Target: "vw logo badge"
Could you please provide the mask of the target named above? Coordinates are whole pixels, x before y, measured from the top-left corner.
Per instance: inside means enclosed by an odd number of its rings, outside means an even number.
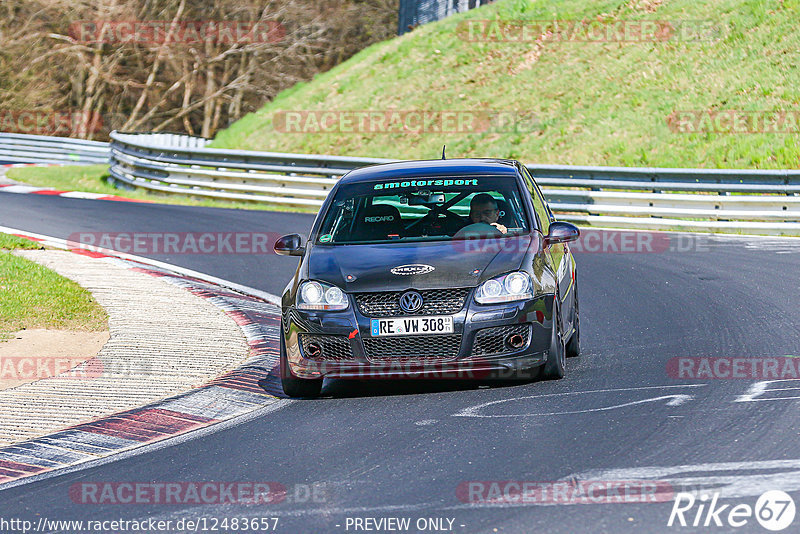
[[[417,311],[422,308],[423,302],[422,296],[418,292],[414,291],[408,291],[401,296],[399,301],[400,307],[404,312],[412,313]]]

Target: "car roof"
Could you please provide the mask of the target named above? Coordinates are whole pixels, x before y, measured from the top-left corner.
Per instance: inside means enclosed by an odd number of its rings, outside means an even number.
[[[403,161],[369,166],[353,170],[341,177],[340,183],[354,183],[384,179],[393,179],[438,176],[462,176],[467,175],[498,176],[516,176],[516,162],[512,160],[492,159],[456,159],[438,160]]]

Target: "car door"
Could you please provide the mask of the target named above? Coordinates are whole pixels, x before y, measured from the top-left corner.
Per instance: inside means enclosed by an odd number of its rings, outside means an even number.
[[[561,301],[562,321],[562,332],[570,333],[575,317],[575,308],[573,304],[573,261],[567,244],[552,244],[543,251],[556,276],[559,297]],[[526,184],[530,192],[533,205],[542,233],[546,236],[549,232],[549,227],[554,218],[538,186],[525,168],[523,166],[523,175],[525,176]]]

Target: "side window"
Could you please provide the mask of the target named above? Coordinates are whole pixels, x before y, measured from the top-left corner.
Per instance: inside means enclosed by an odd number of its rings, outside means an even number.
[[[545,236],[549,233],[550,220],[550,216],[540,191],[525,167],[522,167],[527,187],[530,193],[535,211],[540,224],[540,229]]]

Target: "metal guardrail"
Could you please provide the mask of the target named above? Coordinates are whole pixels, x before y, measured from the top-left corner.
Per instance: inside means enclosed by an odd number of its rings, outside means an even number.
[[[702,230],[800,236],[800,170],[744,170],[590,167],[533,164],[528,166],[560,219],[592,225],[651,229]],[[261,152],[207,148],[208,140],[183,135],[161,134],[129,134],[112,132],[110,173],[113,179],[123,184],[165,193],[233,200],[245,200],[306,207],[319,207],[340,176],[354,168],[393,161],[385,159]]]
[[[321,205],[328,192],[342,175],[350,170],[366,165],[391,161],[382,159],[261,152],[205,148],[208,140],[178,135],[156,138],[150,134],[129,134],[112,132],[110,173],[113,179],[127,185],[166,193],[183,194],[228,200],[245,200],[306,207],[317,207]]]
[[[60,164],[103,164],[109,162],[110,149],[108,143],[71,138],[9,133],[0,133],[0,162],[7,163],[37,163]]]
[[[703,230],[785,235],[800,235],[800,170],[749,170],[589,167],[554,165],[528,165],[560,219],[592,225],[637,228]],[[6,133],[0,133],[0,162],[14,163],[86,164],[110,162],[111,179],[130,187],[139,187],[163,193],[188,195],[226,200],[243,200],[312,208],[319,206],[342,174],[359,167],[393,161],[388,159],[262,152],[206,148],[210,140],[181,134],[131,134],[112,132],[110,143],[68,138]]]

